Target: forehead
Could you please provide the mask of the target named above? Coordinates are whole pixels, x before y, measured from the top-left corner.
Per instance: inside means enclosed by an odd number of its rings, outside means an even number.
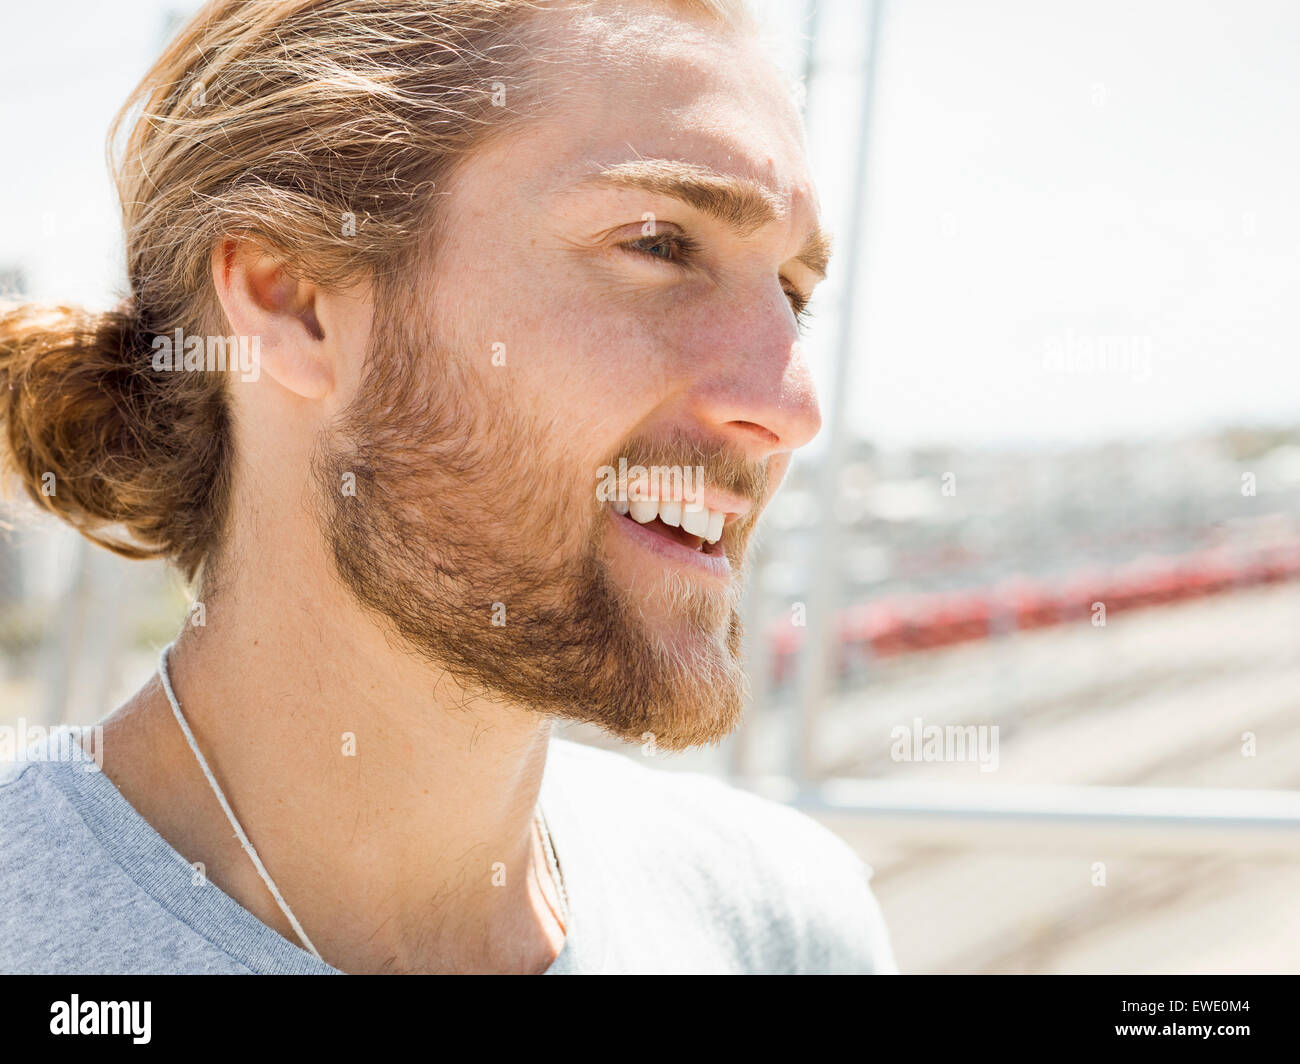
[[[756,183],[783,214],[816,208],[816,196],[805,156],[802,124],[788,89],[755,38],[721,23],[681,13],[666,4],[630,3],[565,16],[552,30],[552,53],[542,73],[551,103],[529,141],[529,164],[537,186],[557,190],[613,166],[645,159],[673,159]]]

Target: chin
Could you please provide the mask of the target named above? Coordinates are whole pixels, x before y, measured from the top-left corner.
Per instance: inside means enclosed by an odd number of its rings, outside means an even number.
[[[716,678],[713,684],[687,684],[676,689],[677,698],[639,705],[634,714],[596,713],[589,721],[620,740],[652,749],[670,752],[717,744],[737,729],[742,720],[747,694],[747,685],[742,671],[737,668],[731,675]]]
[[[692,602],[689,609],[679,600],[657,600],[640,611],[641,641],[638,666],[630,671],[641,679],[634,690],[630,685],[611,703],[596,709],[590,720],[624,741],[644,744],[651,738],[656,748],[672,751],[719,743],[739,726],[748,696],[748,683],[740,655],[742,632],[740,616],[727,596],[708,595]]]

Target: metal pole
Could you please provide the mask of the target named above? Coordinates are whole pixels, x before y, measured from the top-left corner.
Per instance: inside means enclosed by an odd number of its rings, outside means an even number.
[[[755,777],[750,783],[757,793],[795,805],[844,833],[856,830],[868,832],[873,847],[931,847],[987,851],[1006,850],[1021,854],[1083,851],[1152,854],[1249,853],[1293,858],[1300,844],[1300,792],[1230,788],[1171,788],[1148,786],[911,783],[898,780],[829,779],[796,791],[787,779]]]
[[[798,691],[798,742],[792,774],[799,785],[806,785],[816,773],[816,719],[827,694],[835,630],[837,568],[841,559],[835,502],[839,492],[839,476],[847,445],[845,418],[850,360],[853,354],[855,314],[860,292],[859,278],[865,235],[865,210],[871,125],[883,0],[872,0],[868,18],[868,38],[863,75],[863,94],[857,134],[853,200],[850,210],[844,279],[840,292],[839,332],[834,354],[827,425],[828,449],[819,471],[819,496],[823,510],[816,538]]]
[[[803,93],[801,104],[802,114],[806,125],[809,114],[809,99],[817,65],[817,45],[820,26],[821,5],[819,0],[809,0],[807,7],[807,31],[805,35],[805,49],[803,59],[802,81]]]

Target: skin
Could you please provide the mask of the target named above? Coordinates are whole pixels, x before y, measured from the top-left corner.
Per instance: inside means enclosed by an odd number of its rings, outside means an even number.
[[[541,427],[536,453],[509,473],[521,486],[509,510],[526,520],[529,479],[575,501],[573,528],[554,532],[554,550],[572,553],[597,534],[600,556],[620,598],[658,640],[687,654],[723,654],[722,630],[737,582],[688,571],[665,581],[665,562],[619,530],[591,502],[593,471],[629,439],[697,438],[764,473],[764,497],[738,500],[757,514],[779,482],[792,452],[817,433],[819,416],[788,292],[809,296],[818,276],[796,258],[818,219],[797,113],[755,44],[658,7],[631,4],[557,25],[557,39],[576,56],[562,109],[471,157],[444,193],[449,224],[434,278],[414,279],[484,401],[527,410]],[[319,440],[357,398],[377,309],[370,289],[326,290],[292,278],[286,263],[232,239],[213,251],[213,281],[233,332],[261,336],[262,376],[231,387],[238,455],[225,567],[204,628],[186,628],[171,657],[172,681],[198,742],[274,880],[328,963],[349,972],[544,971],[564,943],[556,896],[530,826],[545,764],[552,715],[474,686],[416,653],[339,581],[319,523],[312,459]],[[155,679],[105,722],[105,772],[168,842],[261,921],[298,941],[236,841],[189,750]],[[744,233],[664,194],[583,185],[594,170],[640,159],[683,161],[759,185],[775,208],[772,221]],[[662,261],[672,250],[619,247],[641,238],[644,213],[654,213],[656,236],[686,232],[701,248],[690,268]],[[508,369],[487,362],[496,340],[507,343]],[[355,734],[359,757],[340,756],[343,733]],[[495,861],[507,869],[506,886],[488,885]],[[744,547],[740,531],[727,547],[737,560]]]

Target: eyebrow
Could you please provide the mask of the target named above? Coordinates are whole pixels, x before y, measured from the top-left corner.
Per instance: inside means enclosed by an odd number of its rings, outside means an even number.
[[[764,225],[777,220],[783,212],[784,204],[780,197],[754,180],[721,173],[697,164],[665,159],[647,159],[622,163],[603,169],[581,181],[579,186],[639,190],[676,199],[722,222],[742,236],[749,235]],[[820,278],[826,277],[831,250],[831,238],[819,225],[815,225],[795,258]]]

